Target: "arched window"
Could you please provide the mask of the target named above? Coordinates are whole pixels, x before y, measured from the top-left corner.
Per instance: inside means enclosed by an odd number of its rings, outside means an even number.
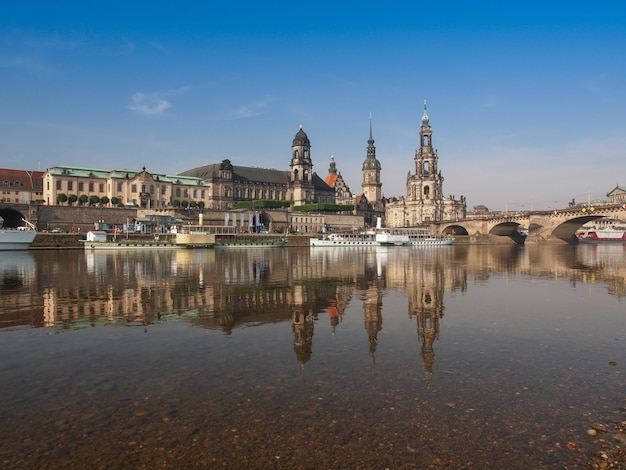
[[[297,169],[295,170],[294,171],[294,181],[299,181],[299,170]]]
[[[294,150],[294,155],[293,155],[295,159],[298,159],[299,157],[299,152],[296,148],[296,150]]]
[[[303,172],[303,182],[305,182],[309,181],[309,171],[305,169]]]
[[[8,180],[4,180],[3,182],[3,186],[10,186],[10,182]]]
[[[429,186],[425,186],[424,189],[424,197],[425,199],[429,199],[430,197],[430,188]]]

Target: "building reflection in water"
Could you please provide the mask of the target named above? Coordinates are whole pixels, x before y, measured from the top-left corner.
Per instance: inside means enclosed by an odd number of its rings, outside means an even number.
[[[362,307],[363,323],[367,338],[364,342],[375,364],[379,337],[385,316],[395,314],[385,309],[385,296],[392,291],[407,292],[409,320],[415,319],[416,343],[427,376],[435,370],[435,344],[441,333],[445,296],[468,290],[468,277],[475,282],[486,282],[490,276],[520,275],[551,278],[566,277],[570,282],[605,283],[609,294],[621,297],[625,291],[625,246],[503,247],[459,246],[437,248],[353,248],[311,249],[307,248],[231,250],[181,250],[126,252],[86,251],[5,253],[0,261],[0,327],[35,326],[65,330],[113,324],[147,327],[156,322],[179,319],[199,327],[220,330],[229,335],[239,327],[291,322],[295,357],[302,366],[312,360],[314,351],[314,328],[329,323],[331,335],[342,327],[342,318],[347,308]]]

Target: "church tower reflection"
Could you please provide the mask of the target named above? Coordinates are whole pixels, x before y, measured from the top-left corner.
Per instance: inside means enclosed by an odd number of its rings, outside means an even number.
[[[312,315],[306,313],[301,310],[297,310],[293,312],[292,321],[292,325],[294,336],[294,352],[303,369],[306,363],[311,359],[314,328],[314,320]]]
[[[415,316],[417,324],[417,332],[421,345],[421,356],[427,376],[432,375],[435,360],[434,341],[439,338],[440,321],[443,316],[443,308],[444,286],[443,271],[439,269],[434,269],[429,275],[422,278],[420,283],[409,286],[409,317]]]
[[[372,357],[373,364],[375,365],[375,356],[378,340],[377,336],[382,329],[382,292],[375,282],[370,282],[368,287],[365,293],[363,305],[364,317],[364,325],[368,336],[369,350]]]

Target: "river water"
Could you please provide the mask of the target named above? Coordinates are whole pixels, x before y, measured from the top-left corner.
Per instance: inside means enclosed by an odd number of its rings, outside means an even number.
[[[235,469],[572,468],[584,467],[612,442],[611,426],[626,419],[626,246],[465,246],[421,248],[307,248],[180,250],[129,252],[40,251],[0,253],[0,468],[231,468]],[[610,430],[592,437],[586,432],[600,423]]]

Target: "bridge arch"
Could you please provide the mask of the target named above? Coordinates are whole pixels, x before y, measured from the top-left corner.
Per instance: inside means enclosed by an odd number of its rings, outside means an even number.
[[[502,236],[515,236],[520,234],[520,228],[521,224],[517,222],[513,221],[505,221],[492,226],[488,233],[489,235]]]
[[[465,227],[459,224],[450,224],[452,225],[448,225],[443,228],[441,233],[445,235],[455,236],[456,235],[460,236],[463,235],[467,235],[469,234]]]
[[[604,218],[607,216],[601,215],[583,215],[571,218],[557,225],[552,231],[551,235],[556,238],[558,238],[569,243],[577,242],[576,233],[581,227],[583,225],[590,221]]]
[[[5,228],[16,228],[24,225],[22,219],[27,217],[19,210],[15,208],[9,206],[0,207],[0,224]]]

